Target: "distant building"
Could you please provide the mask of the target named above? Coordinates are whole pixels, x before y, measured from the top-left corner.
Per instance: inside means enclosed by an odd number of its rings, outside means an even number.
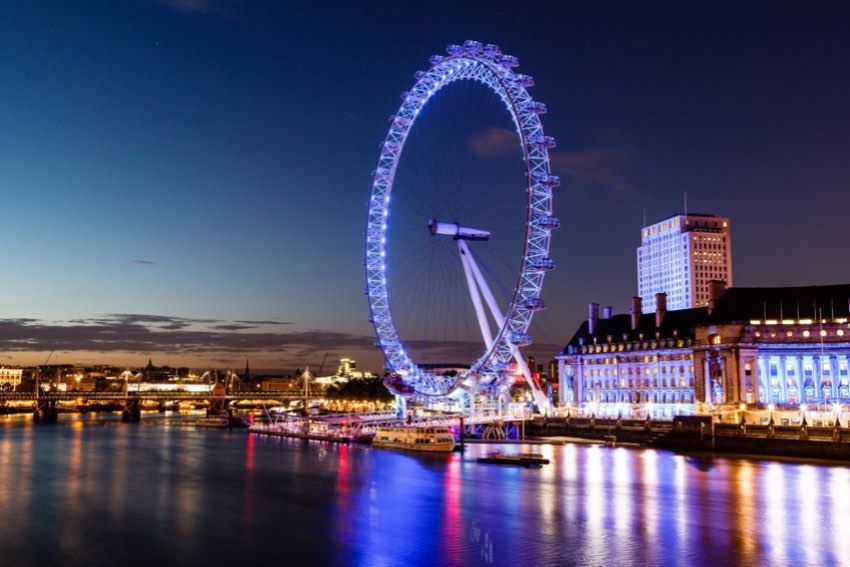
[[[348,358],[342,358],[338,367],[337,376],[351,379],[374,378],[376,376],[370,372],[357,370],[357,365],[355,360]]]
[[[297,379],[287,376],[286,377],[280,376],[273,376],[262,379],[260,383],[260,389],[264,392],[270,391],[274,392],[293,391],[297,390]]]
[[[341,358],[336,374],[329,376],[322,376],[316,377],[314,381],[317,386],[326,388],[331,385],[344,383],[352,380],[377,377],[369,372],[361,371],[357,370],[356,360],[348,358]]]
[[[23,368],[14,368],[2,366],[0,369],[0,384],[7,388],[16,389],[21,384],[23,372]]]
[[[850,285],[766,288],[724,288],[721,282],[712,282],[709,306],[667,311],[665,294],[658,294],[654,313],[643,314],[641,298],[634,297],[630,314],[613,315],[607,309],[600,318],[598,304],[590,303],[588,320],[581,324],[558,359],[559,364],[560,400],[565,403],[590,404],[654,403],[661,404],[712,404],[752,404],[785,406],[850,404]]]
[[[647,311],[654,311],[656,293],[666,293],[668,310],[675,310],[707,306],[709,299],[709,281],[720,280],[728,287],[733,286],[730,223],[729,218],[703,214],[680,214],[643,228],[641,234],[641,245],[637,248],[638,292]]]

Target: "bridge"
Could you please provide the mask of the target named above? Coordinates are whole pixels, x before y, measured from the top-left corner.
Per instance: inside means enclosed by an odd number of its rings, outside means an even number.
[[[109,392],[50,391],[41,393],[31,392],[0,392],[0,403],[12,401],[76,401],[81,400],[122,402],[127,399],[132,399],[148,401],[208,401],[212,399],[225,399],[231,401],[251,400],[282,401],[303,400],[304,396],[298,393],[288,392],[233,392],[219,396],[206,392],[144,391],[137,392],[131,391],[126,393],[121,391]]]
[[[184,402],[195,403],[208,403],[211,409],[225,413],[232,404],[251,402],[259,404],[281,404],[297,400],[304,401],[307,406],[311,400],[319,399],[317,396],[305,396],[296,392],[226,392],[222,389],[205,392],[155,391],[120,391],[100,392],[56,391],[0,392],[0,408],[6,407],[11,403],[17,405],[28,402],[32,404],[34,421],[49,423],[58,421],[59,404],[74,404],[79,407],[91,404],[116,405],[122,409],[122,420],[126,422],[139,422],[143,403],[154,403],[162,407],[163,404]]]

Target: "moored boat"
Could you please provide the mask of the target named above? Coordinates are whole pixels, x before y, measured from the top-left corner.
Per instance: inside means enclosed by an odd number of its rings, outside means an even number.
[[[541,466],[544,464],[549,464],[550,461],[541,454],[537,453],[522,453],[510,455],[499,452],[487,453],[487,456],[478,458],[477,462],[486,463],[523,466],[527,467],[532,466]]]
[[[394,427],[378,427],[371,444],[376,447],[412,451],[443,453],[451,453],[455,446],[454,437],[450,429],[445,427],[423,426],[398,426]]]
[[[231,427],[230,418],[227,414],[223,415],[212,415],[201,417],[195,422],[196,427],[225,428]]]

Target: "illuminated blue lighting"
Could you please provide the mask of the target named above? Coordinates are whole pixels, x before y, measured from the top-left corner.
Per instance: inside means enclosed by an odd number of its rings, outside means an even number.
[[[438,55],[430,57],[431,69],[415,72],[416,84],[404,95],[401,106],[391,119],[390,128],[382,148],[370,206],[366,258],[366,275],[369,291],[371,318],[389,370],[404,373],[404,383],[414,389],[414,397],[446,396],[454,391],[468,376],[488,392],[496,392],[508,385],[503,376],[516,349],[509,337],[524,345],[532,341],[527,332],[533,313],[544,306],[540,298],[544,274],[555,266],[548,256],[551,230],[561,223],[551,215],[552,188],[560,181],[550,171],[548,150],[554,146],[554,139],[544,135],[540,116],[546,109],[546,105],[534,101],[525,90],[535,82],[526,75],[517,75],[511,69],[519,64],[516,57],[502,54],[499,46],[469,41],[462,46],[448,46],[449,57]],[[492,347],[472,364],[469,372],[453,378],[429,374],[411,360],[403,349],[389,309],[389,296],[385,274],[387,221],[394,172],[415,119],[431,97],[446,85],[461,80],[477,81],[490,89],[505,103],[520,139],[527,141],[524,160],[532,194],[525,217],[530,220],[519,277],[523,284],[523,294],[517,296],[505,314],[505,322]],[[383,203],[374,197],[385,196]],[[479,384],[477,376],[485,377]]]

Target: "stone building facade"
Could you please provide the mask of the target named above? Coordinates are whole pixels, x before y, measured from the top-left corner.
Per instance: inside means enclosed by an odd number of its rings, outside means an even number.
[[[600,318],[598,304],[590,303],[588,320],[583,322],[558,358],[561,402],[573,404],[647,404],[692,404],[696,411],[706,405],[753,404],[784,406],[850,404],[850,285],[772,288],[723,288],[722,282],[714,282],[709,307],[666,311],[666,295],[658,293],[655,313],[642,314],[640,298],[633,298],[630,314],[612,315],[607,307]]]

